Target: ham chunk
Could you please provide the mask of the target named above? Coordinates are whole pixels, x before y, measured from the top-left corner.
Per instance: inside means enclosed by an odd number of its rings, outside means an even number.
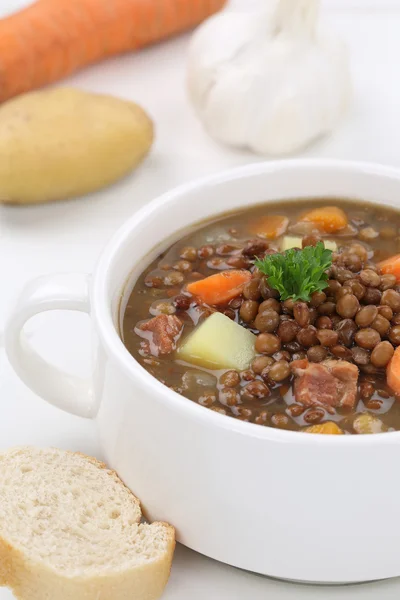
[[[171,353],[175,350],[183,329],[183,325],[179,318],[174,315],[166,315],[162,314],[142,323],[135,328],[135,332],[141,337],[145,338],[149,342],[151,355],[155,356],[166,355]]]
[[[345,361],[339,360],[327,360],[320,363],[310,363],[306,360],[294,361],[291,366],[293,372],[295,376],[294,388],[295,398],[297,402],[305,406],[320,405],[324,406],[329,412],[333,412],[333,408],[342,407],[353,408],[356,400],[358,376],[359,372],[357,366]]]

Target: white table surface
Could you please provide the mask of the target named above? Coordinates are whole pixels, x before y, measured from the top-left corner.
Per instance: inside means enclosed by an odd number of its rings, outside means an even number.
[[[102,247],[111,234],[138,208],[169,188],[195,177],[256,160],[252,155],[219,147],[204,134],[186,99],[184,83],[185,54],[189,37],[183,37],[133,55],[118,58],[80,73],[68,82],[88,90],[111,93],[137,101],[146,107],[156,124],[156,140],[152,154],[136,173],[114,187],[85,199],[32,208],[0,207],[0,331],[13,300],[26,281],[39,274],[56,271],[91,271]],[[352,53],[355,89],[355,99],[352,112],[333,136],[310,149],[306,155],[375,161],[400,166],[400,0],[379,0],[379,10],[375,9],[377,0],[326,0],[326,18],[347,39]],[[314,587],[289,584],[250,574],[222,565],[178,546],[170,582],[165,595],[165,600],[244,600],[339,599],[388,600],[400,596],[400,579],[378,583],[345,587]],[[6,361],[0,347],[0,448],[21,444],[55,445],[100,456],[93,423],[63,413],[44,403],[19,382]],[[85,316],[61,313],[34,320],[29,327],[32,338],[42,352],[56,363],[81,374],[87,373],[89,362],[89,329]],[[0,17],[25,4],[29,0],[1,0]],[[8,591],[0,590],[0,600],[10,600],[13,596]],[[250,0],[232,0],[237,6],[250,4]]]

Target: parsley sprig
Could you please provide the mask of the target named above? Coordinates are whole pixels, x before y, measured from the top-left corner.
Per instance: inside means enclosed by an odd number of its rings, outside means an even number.
[[[268,255],[255,261],[255,266],[267,276],[269,285],[279,292],[282,301],[292,298],[296,300],[309,301],[312,292],[325,290],[328,278],[326,272],[332,264],[332,251],[325,248],[323,242],[318,242],[316,246],[308,246],[301,250],[290,249],[282,253]]]

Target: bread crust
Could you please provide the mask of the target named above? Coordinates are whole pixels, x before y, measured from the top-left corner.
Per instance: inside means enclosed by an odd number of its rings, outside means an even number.
[[[142,564],[120,570],[77,576],[70,576],[66,573],[61,573],[50,565],[43,562],[39,557],[35,560],[27,556],[1,535],[1,523],[0,527],[0,586],[9,586],[18,600],[156,600],[161,596],[169,577],[175,545],[175,529],[166,523],[156,522],[150,525],[162,529],[167,545],[166,552],[160,557]],[[116,484],[124,487],[129,493],[140,517],[140,503],[115,472],[109,469],[103,462],[80,453],[67,452],[71,455],[76,455],[90,462],[99,469],[106,470],[108,475],[113,478]]]

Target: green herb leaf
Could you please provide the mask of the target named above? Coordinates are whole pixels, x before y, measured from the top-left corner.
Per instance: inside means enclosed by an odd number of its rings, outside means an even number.
[[[255,261],[255,266],[267,276],[269,285],[279,292],[282,301],[292,298],[296,300],[309,301],[312,292],[325,290],[328,278],[326,272],[332,264],[332,251],[325,248],[323,242],[318,242],[316,246],[308,246],[301,250],[290,249],[283,253],[269,255]]]

